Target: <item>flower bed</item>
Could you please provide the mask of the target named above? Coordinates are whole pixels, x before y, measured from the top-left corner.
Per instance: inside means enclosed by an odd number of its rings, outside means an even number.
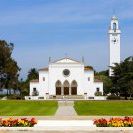
[[[0,118],[0,127],[33,127],[36,123],[37,125],[37,120],[36,122],[35,118],[28,119],[26,118],[16,119],[12,118],[8,118],[4,119]]]
[[[133,117],[125,117],[123,118],[112,118],[108,120],[103,118],[94,120],[94,124],[98,127],[133,127]]]

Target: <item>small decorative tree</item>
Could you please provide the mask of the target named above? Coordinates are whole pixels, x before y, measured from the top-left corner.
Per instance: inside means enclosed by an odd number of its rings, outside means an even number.
[[[32,92],[32,96],[38,96],[39,94],[40,93],[36,90]]]
[[[102,92],[98,91],[96,91],[95,94],[95,96],[102,96]]]

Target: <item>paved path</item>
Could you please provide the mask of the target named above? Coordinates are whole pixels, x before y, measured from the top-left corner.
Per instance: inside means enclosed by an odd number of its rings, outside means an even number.
[[[77,114],[73,107],[74,103],[73,101],[58,101],[58,106],[59,106],[55,115],[56,116],[76,116]]]

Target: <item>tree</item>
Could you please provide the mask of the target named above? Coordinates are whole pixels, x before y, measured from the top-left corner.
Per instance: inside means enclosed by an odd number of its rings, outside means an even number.
[[[133,56],[131,56],[125,59],[125,60],[118,64],[119,63],[115,63],[115,64],[116,65],[111,67],[113,71],[114,75],[112,78],[112,79],[114,86],[116,89],[117,90],[119,91],[122,96],[122,93],[125,97],[126,100],[128,95],[128,90],[130,87],[129,88],[129,83],[133,78]]]
[[[108,77],[109,73],[109,70],[103,70],[105,71],[96,72],[96,75],[103,75]]]
[[[103,75],[100,73],[101,74],[97,73],[95,77],[97,79],[101,80],[103,83],[103,88],[104,94],[107,94],[111,92],[112,84],[112,80],[107,76]]]
[[[29,81],[34,79],[38,79],[39,77],[38,70],[37,72],[36,68],[31,68],[28,73],[27,80]]]
[[[14,88],[14,89],[18,86],[16,86],[18,81],[19,73],[20,69],[18,65],[17,66],[17,62],[12,58],[12,55],[11,57],[14,47],[15,46],[11,43],[8,43],[4,40],[0,40],[0,89],[5,87],[5,88],[9,89],[7,88]]]
[[[38,79],[39,77],[39,76],[38,72],[36,68],[31,68],[28,72],[28,74],[26,80],[23,81],[22,78],[19,82],[19,86],[21,93],[22,96],[28,95],[29,93],[29,87],[30,81],[34,79]]]

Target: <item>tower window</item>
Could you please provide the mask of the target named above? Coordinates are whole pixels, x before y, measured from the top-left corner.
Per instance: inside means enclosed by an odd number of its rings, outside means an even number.
[[[90,81],[90,77],[88,77],[88,81]]]
[[[113,30],[116,31],[116,23],[113,23]]]
[[[36,90],[36,88],[33,88],[34,93]]]
[[[100,88],[96,88],[96,91],[99,92],[100,90]]]
[[[45,77],[43,77],[43,81],[45,81]]]

